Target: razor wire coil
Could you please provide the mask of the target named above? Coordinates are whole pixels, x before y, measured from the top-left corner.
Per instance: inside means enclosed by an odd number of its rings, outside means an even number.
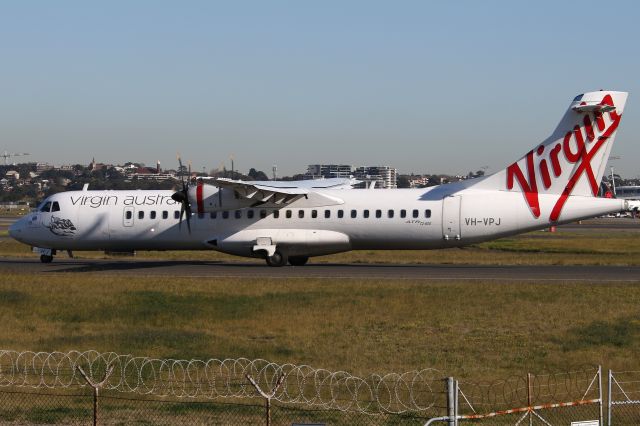
[[[79,366],[95,382],[102,381],[108,368],[113,367],[113,371],[104,384],[103,389],[120,392],[167,397],[208,399],[235,398],[256,398],[256,390],[245,378],[250,375],[260,388],[267,391],[274,388],[279,379],[283,377],[283,383],[276,391],[272,400],[285,404],[297,404],[333,410],[350,411],[373,414],[388,413],[424,412],[431,409],[441,408],[444,392],[440,382],[443,375],[439,371],[432,369],[358,377],[344,371],[333,372],[305,365],[279,364],[260,359],[250,360],[245,358],[196,360],[160,359],[96,351],[42,352],[0,350],[0,387],[29,387],[34,389],[83,387],[88,385],[78,370]]]

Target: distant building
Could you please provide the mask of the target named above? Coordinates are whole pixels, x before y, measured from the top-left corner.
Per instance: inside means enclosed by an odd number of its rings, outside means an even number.
[[[410,188],[418,188],[425,187],[429,185],[430,181],[428,176],[417,175],[413,175],[408,178]]]
[[[349,178],[352,174],[352,165],[320,164],[308,165],[307,171],[304,176],[305,179],[332,178]]]
[[[155,168],[147,167],[139,167],[132,173],[128,173],[127,176],[132,179],[144,180],[151,181],[163,181],[175,179],[175,175],[168,173],[163,173],[159,172],[160,167],[159,162]]]
[[[54,169],[54,166],[50,164],[41,162],[37,162],[39,163],[36,163],[36,171],[39,175],[40,174],[45,171]]]
[[[92,171],[96,171],[104,169],[108,167],[106,164],[102,163],[96,163],[95,158],[93,158],[92,161],[89,166],[89,170]]]
[[[353,174],[355,178],[364,182],[368,186],[375,181],[375,188],[393,189],[397,188],[397,169],[389,166],[366,166],[356,168]]]
[[[16,181],[20,179],[20,175],[18,171],[12,170],[10,170],[6,172],[5,176],[8,180],[12,180]]]

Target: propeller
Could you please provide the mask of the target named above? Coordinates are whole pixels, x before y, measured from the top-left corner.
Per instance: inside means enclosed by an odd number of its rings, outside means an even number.
[[[181,207],[179,221],[179,229],[181,229],[182,219],[186,211],[186,218],[187,226],[189,234],[191,233],[190,218],[191,220],[191,207],[189,201],[188,194],[188,190],[189,184],[184,178],[183,169],[183,165],[179,154],[178,153],[177,158],[179,165],[179,175],[182,185],[182,189],[175,192],[171,197],[175,201],[181,203]],[[189,172],[191,167],[189,163]]]

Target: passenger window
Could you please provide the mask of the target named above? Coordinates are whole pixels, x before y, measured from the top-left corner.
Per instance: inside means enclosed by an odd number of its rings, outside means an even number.
[[[56,201],[54,201],[52,205],[52,207],[51,211],[54,212],[60,211],[60,207],[58,202]]]
[[[328,219],[329,218],[331,217],[331,211],[329,210],[325,210],[324,215],[324,217]]]
[[[364,209],[366,210],[363,210],[363,217],[365,218],[369,218],[369,216],[370,214],[368,209]]]
[[[40,211],[43,212],[49,212],[51,208],[51,202],[47,202],[41,207]]]
[[[133,211],[128,210],[127,212],[126,210],[125,217],[127,220],[131,220],[133,215],[132,212]]]
[[[250,209],[251,210],[247,210],[247,217],[248,219],[252,219],[254,216],[254,210]]]
[[[351,218],[356,218],[357,216],[357,210],[353,209],[355,210],[351,210]]]
[[[222,214],[223,219],[228,219],[229,217],[229,211],[223,211]]]
[[[286,210],[286,218],[288,218],[288,219],[292,217],[292,211],[290,210]]]
[[[210,219],[216,219],[217,217],[217,212],[210,212]]]
[[[279,218],[279,210],[274,210],[273,214],[273,218],[275,219]]]
[[[162,218],[164,219],[168,219],[168,211],[163,211],[162,214]]]
[[[344,211],[342,210],[338,210],[337,213],[338,218],[343,218],[344,216]]]
[[[388,218],[393,218],[394,216],[394,210],[390,209],[389,211],[388,209]]]
[[[156,211],[151,211],[150,214],[150,219],[156,219]]]
[[[317,218],[317,210],[312,210],[311,214],[312,218]]]
[[[300,219],[304,218],[304,210],[299,210],[298,212],[298,216]]]
[[[260,218],[266,218],[267,214],[267,211],[263,209],[261,209],[260,212]]]
[[[382,211],[380,210],[376,210],[376,218],[381,218],[382,216]]]
[[[142,210],[138,212],[138,219],[144,219],[144,210],[143,212]]]
[[[237,219],[241,219],[242,215],[242,211],[240,210],[236,210],[234,215],[235,215],[236,220]]]
[[[412,213],[413,218],[418,218],[419,216],[419,211],[416,209],[414,209]]]
[[[174,219],[179,219],[180,217],[180,212],[177,210],[175,210],[174,213]]]
[[[400,210],[400,217],[402,218],[406,218],[406,215],[407,213],[405,209],[401,209],[403,210]]]
[[[428,209],[426,210],[425,211],[425,218],[430,218],[431,216],[431,211],[432,210]]]

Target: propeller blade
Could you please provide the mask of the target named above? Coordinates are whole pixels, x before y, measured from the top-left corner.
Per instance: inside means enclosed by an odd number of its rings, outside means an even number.
[[[181,226],[184,212],[185,208],[184,203],[181,203],[181,207],[179,219],[179,230],[181,230]]]
[[[190,224],[191,216],[191,208],[189,203],[188,201],[185,203],[184,204],[186,212],[186,218],[187,226],[189,234],[191,234],[191,228]]]
[[[184,174],[184,169],[182,161],[179,153],[177,153],[177,159],[179,166],[179,175],[182,185],[182,189],[172,194],[171,198],[175,201],[180,203],[181,205],[179,220],[179,227],[180,231],[183,218],[186,212],[186,218],[187,226],[189,234],[191,234],[190,218],[191,214],[191,209],[188,194],[189,182],[185,179]],[[190,174],[191,164],[189,164],[189,176]]]

